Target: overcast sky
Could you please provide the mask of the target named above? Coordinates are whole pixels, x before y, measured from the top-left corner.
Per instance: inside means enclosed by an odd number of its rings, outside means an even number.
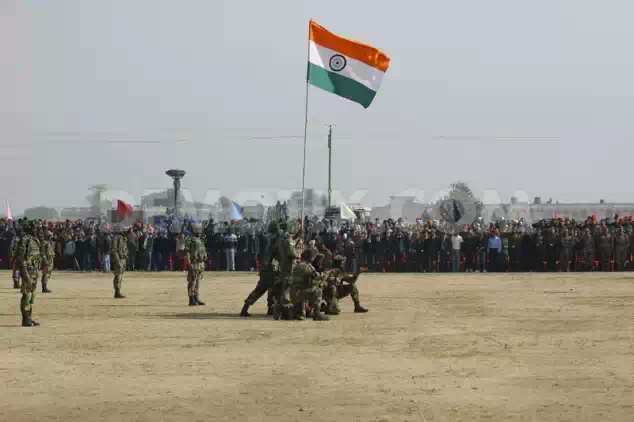
[[[475,190],[497,189],[504,200],[520,188],[532,196],[552,197],[561,201],[632,201],[630,164],[634,155],[632,118],[634,110],[633,2],[629,0],[532,0],[394,1],[365,0],[277,1],[205,0],[0,0],[0,199],[9,201],[15,211],[34,205],[81,205],[91,184],[105,183],[139,197],[144,190],[170,186],[164,171],[174,167],[188,171],[182,185],[201,201],[207,189],[217,188],[230,195],[241,189],[301,188],[301,171],[308,19],[312,18],[333,32],[374,45],[393,59],[372,106],[368,109],[316,89],[310,88],[307,187],[327,188],[327,124],[334,124],[333,185],[348,194],[359,188],[369,189],[367,204],[384,204],[389,196],[414,185],[424,190],[426,197],[455,180],[467,181]]]

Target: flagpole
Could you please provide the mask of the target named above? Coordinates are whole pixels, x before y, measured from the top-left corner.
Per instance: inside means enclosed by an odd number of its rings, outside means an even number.
[[[312,18],[309,22],[309,27],[307,45],[307,59],[306,63],[307,69],[306,79],[305,102],[305,111],[304,134],[303,159],[302,180],[302,193],[301,216],[301,223],[300,223],[302,238],[303,240],[304,234],[304,220],[305,198],[305,185],[306,165],[307,143],[307,134],[308,114],[309,92],[309,74],[308,72],[310,60],[310,23],[312,20]]]

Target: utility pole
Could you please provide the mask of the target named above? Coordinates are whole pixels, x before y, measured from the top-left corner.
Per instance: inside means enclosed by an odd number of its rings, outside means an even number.
[[[332,206],[331,196],[332,190],[331,180],[332,176],[332,127],[336,125],[325,125],[329,127],[328,140],[328,149],[329,153],[328,157],[328,209]]]

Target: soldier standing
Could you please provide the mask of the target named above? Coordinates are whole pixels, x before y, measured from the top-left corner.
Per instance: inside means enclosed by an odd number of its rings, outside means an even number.
[[[33,223],[27,223],[24,229],[25,234],[20,241],[17,247],[15,257],[17,266],[21,275],[22,280],[21,287],[21,296],[20,307],[22,315],[22,326],[25,327],[39,326],[40,324],[31,318],[32,314],[32,306],[34,302],[41,263],[41,253],[40,244],[38,240],[34,235],[35,228]]]
[[[609,265],[612,258],[613,248],[613,237],[607,229],[601,233],[599,241],[599,257],[601,269],[603,271],[609,271]]]
[[[624,271],[626,266],[627,257],[629,250],[629,240],[628,236],[624,232],[623,226],[618,226],[617,234],[614,238],[615,250],[615,260],[616,266],[618,271]]]
[[[585,271],[591,271],[594,265],[595,251],[594,238],[588,226],[584,231],[581,241],[582,241],[584,268]]]
[[[121,294],[122,279],[126,269],[128,255],[127,240],[122,233],[124,231],[122,225],[115,225],[114,230],[114,236],[112,240],[112,249],[111,254],[112,262],[112,266],[114,274],[113,285],[115,291],[114,298],[118,299],[126,297]]]
[[[571,236],[567,228],[565,228],[562,235],[560,239],[561,246],[560,253],[560,267],[562,272],[568,272],[570,269],[570,265],[574,250],[575,240],[573,236]]]
[[[199,286],[204,274],[205,264],[208,258],[206,248],[201,238],[202,226],[199,222],[191,224],[193,236],[187,240],[185,251],[185,264],[188,270],[187,279],[187,287],[189,299],[189,306],[206,305],[199,299]]]
[[[296,221],[292,220],[287,224],[286,229],[279,244],[280,269],[278,278],[275,283],[274,290],[275,305],[274,310],[274,317],[276,320],[281,318],[285,320],[290,320],[293,306],[290,300],[290,287],[292,279],[292,272],[299,254],[298,252],[302,247],[301,242],[296,239],[299,230],[300,237],[301,232]]]
[[[42,275],[41,279],[42,287],[42,293],[49,293],[53,292],[48,288],[48,283],[51,277],[54,265],[55,253],[53,240],[53,236],[51,232],[47,230],[45,230],[42,237],[41,244]]]
[[[280,227],[278,222],[275,220],[268,225],[269,238],[260,263],[260,277],[254,290],[248,296],[241,311],[240,316],[247,317],[251,316],[248,311],[249,307],[256,303],[258,299],[268,292],[268,315],[272,315],[274,304],[273,295],[271,292],[276,280],[279,275],[279,264],[280,260],[279,253],[279,244],[280,240],[279,235]]]
[[[312,309],[313,317],[314,321],[329,321],[328,317],[320,312],[320,308],[322,299],[322,281],[320,275],[312,264],[316,254],[314,249],[307,249],[301,253],[301,262],[294,267],[292,277],[290,291],[290,295],[291,301],[299,311],[298,319],[302,320],[305,319],[304,306],[304,302],[308,302]]]
[[[9,265],[12,270],[12,278],[15,289],[20,289],[20,271],[19,267],[16,262],[16,257],[17,247],[20,241],[23,236],[22,229],[17,229],[11,239],[8,255],[9,261]]]

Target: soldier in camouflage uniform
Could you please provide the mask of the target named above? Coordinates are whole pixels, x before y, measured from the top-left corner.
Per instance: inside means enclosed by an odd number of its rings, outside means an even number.
[[[188,272],[187,277],[187,288],[189,299],[189,306],[206,305],[200,300],[199,295],[200,282],[203,278],[205,266],[208,259],[207,251],[204,243],[201,238],[202,226],[199,222],[191,224],[193,236],[187,240],[185,250],[185,261]]]
[[[121,294],[122,279],[126,269],[127,260],[128,256],[127,239],[122,233],[125,229],[120,225],[115,225],[113,230],[114,232],[114,236],[112,240],[112,246],[111,255],[113,274],[114,272],[113,286],[115,291],[114,298],[118,299],[126,297]]]
[[[600,266],[602,271],[609,271],[610,262],[612,258],[613,250],[613,237],[609,231],[607,229],[601,233],[598,244]]]
[[[42,293],[49,293],[53,292],[48,288],[48,283],[51,277],[55,258],[55,252],[52,233],[46,229],[42,234],[41,245],[42,275],[41,279],[42,287]]]
[[[320,275],[311,263],[313,262],[316,252],[314,249],[307,249],[301,253],[301,262],[295,266],[293,270],[290,288],[290,300],[298,311],[297,319],[301,320],[305,320],[304,306],[304,302],[308,302],[313,310],[313,319],[316,321],[327,321],[330,319],[319,311],[322,300],[322,288],[325,284]]]
[[[21,230],[17,230],[11,240],[8,253],[9,265],[12,270],[12,278],[15,289],[20,289],[20,271],[19,267],[16,262],[16,257],[17,247],[23,234]]]
[[[594,264],[595,252],[594,237],[591,232],[590,228],[585,228],[581,239],[583,251],[584,267],[584,271],[592,271]]]
[[[36,321],[32,320],[32,306],[34,302],[37,285],[39,278],[39,272],[41,264],[41,255],[40,244],[38,240],[34,235],[35,228],[31,222],[25,226],[25,234],[21,239],[17,247],[15,257],[16,265],[19,269],[22,278],[20,307],[22,315],[22,327],[29,327],[41,325]]]
[[[324,290],[324,299],[326,302],[325,309],[327,314],[338,315],[340,312],[338,301],[350,295],[354,304],[354,313],[365,313],[369,310],[361,306],[358,287],[355,285],[360,273],[350,273],[345,271],[344,268],[346,258],[339,255],[333,259],[333,269],[326,272],[324,277],[328,285]]]
[[[623,226],[619,226],[617,232],[616,236],[614,237],[615,251],[615,258],[616,270],[620,271],[624,271],[625,269],[629,251],[629,240],[628,236],[624,232]]]
[[[255,288],[248,296],[241,311],[240,316],[247,317],[251,316],[248,311],[249,307],[256,303],[258,299],[268,292],[267,302],[268,308],[267,316],[273,314],[274,301],[272,291],[275,281],[279,275],[279,264],[280,260],[279,256],[280,228],[278,221],[274,220],[269,224],[268,229],[269,237],[260,265],[260,277]]]
[[[561,271],[566,272],[570,271],[570,265],[574,255],[575,239],[569,232],[568,229],[564,229],[562,234],[560,238],[560,265]]]
[[[275,304],[274,307],[274,318],[277,320],[281,318],[285,320],[292,319],[293,307],[290,298],[290,287],[292,279],[292,272],[297,260],[300,256],[302,247],[301,234],[301,230],[298,226],[297,221],[292,220],[286,225],[286,229],[279,244],[279,248],[280,266],[279,275],[273,287]]]

